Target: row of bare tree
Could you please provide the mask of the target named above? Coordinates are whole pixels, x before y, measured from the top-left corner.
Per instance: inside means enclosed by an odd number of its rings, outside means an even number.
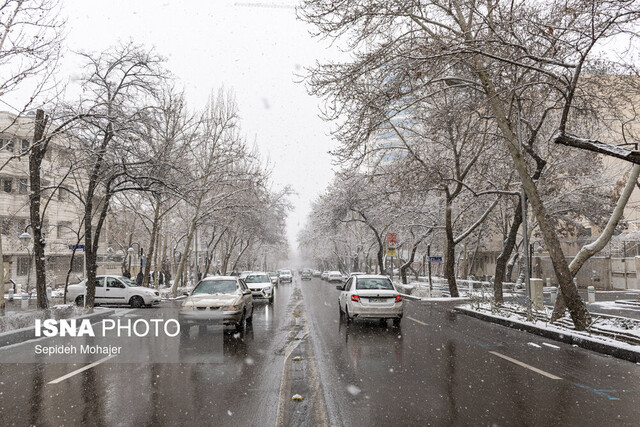
[[[213,92],[202,110],[190,110],[176,80],[165,67],[165,60],[153,50],[130,42],[121,44],[98,53],[78,53],[83,70],[62,89],[53,79],[62,44],[60,28],[65,23],[57,16],[59,4],[45,0],[5,2],[2,16],[4,31],[1,46],[3,86],[5,91],[36,82],[36,92],[23,107],[16,107],[15,121],[5,131],[31,116],[34,133],[28,149],[11,157],[2,167],[23,157],[29,158],[29,206],[35,264],[38,308],[47,308],[45,235],[49,204],[62,191],[78,211],[76,241],[85,247],[87,285],[86,306],[93,307],[95,300],[95,281],[100,255],[119,247],[126,252],[134,240],[147,251],[143,285],[149,285],[152,265],[158,270],[175,261],[173,295],[184,280],[192,252],[206,247],[204,273],[235,268],[243,258],[257,263],[258,258],[277,253],[286,257],[284,223],[289,206],[287,189],[273,190],[270,181],[270,167],[263,162],[256,147],[247,143],[241,130],[237,104],[232,93],[224,90]],[[54,170],[42,168],[49,156]],[[34,31],[40,44],[30,47]],[[19,73],[12,80],[7,74]],[[27,69],[18,68],[31,63]]]
[[[548,251],[561,292],[553,317],[563,316],[567,307],[576,328],[582,331],[590,322],[590,315],[571,280],[589,257],[601,250],[612,236],[640,172],[640,166],[620,165],[593,153],[567,147],[566,141],[598,140],[615,144],[638,142],[634,104],[640,97],[636,46],[640,5],[639,1],[551,1],[401,0],[390,2],[304,0],[299,18],[313,25],[319,36],[329,38],[350,53],[348,61],[320,64],[309,72],[307,82],[310,93],[326,100],[325,119],[335,123],[334,136],[341,144],[334,154],[346,169],[315,205],[308,224],[300,239],[308,247],[314,241],[312,256],[319,260],[333,252],[373,249],[383,271],[384,234],[389,231],[403,235],[412,258],[418,245],[426,246],[438,238],[445,256],[445,271],[452,297],[457,295],[455,267],[460,245],[481,245],[483,240],[502,239],[495,274],[495,299],[502,303],[502,285],[522,234],[523,211],[528,211],[528,232],[541,236]],[[600,237],[572,258],[564,255],[561,238],[575,235],[577,229],[587,224],[603,231]]]

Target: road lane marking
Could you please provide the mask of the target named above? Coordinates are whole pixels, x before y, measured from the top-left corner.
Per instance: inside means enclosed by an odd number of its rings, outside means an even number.
[[[430,325],[419,320],[415,319],[411,317],[407,317],[407,319],[408,319],[415,322],[425,326],[429,326]]]
[[[547,377],[551,379],[557,380],[561,380],[562,378],[549,373],[517,360],[497,352],[493,351],[489,351],[489,353],[504,359],[525,368]]]
[[[48,384],[56,384],[61,382],[82,372],[92,368],[116,356],[115,355],[111,355],[85,366],[81,368],[71,372],[63,376],[49,382]]]

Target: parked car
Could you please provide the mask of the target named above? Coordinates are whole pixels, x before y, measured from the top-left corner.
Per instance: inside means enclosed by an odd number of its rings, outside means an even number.
[[[96,277],[95,299],[95,304],[124,304],[129,305],[134,308],[159,304],[161,300],[159,292],[154,289],[139,286],[134,282],[124,276],[106,275],[101,275]],[[86,279],[78,284],[69,285],[67,289],[67,300],[72,301],[81,306],[84,305],[86,290]]]
[[[342,282],[343,277],[341,272],[337,271],[332,271],[327,274],[327,279],[325,279],[329,282]]]
[[[271,283],[275,286],[277,286],[278,282],[278,273],[276,272],[269,272],[268,275],[271,281]]]
[[[312,278],[312,274],[311,270],[306,269],[308,270],[303,270],[301,274],[301,280],[311,280]]]
[[[288,270],[280,270],[279,273],[279,283],[283,283],[286,282],[291,283],[293,279],[292,271]]]
[[[320,277],[322,273],[321,271],[317,270],[313,270],[312,272],[312,276],[315,277]]]
[[[347,282],[343,285],[336,285],[336,289],[341,290],[338,301],[340,315],[346,317],[347,322],[354,318],[370,318],[393,319],[395,327],[400,324],[403,314],[403,304],[402,297],[388,277],[380,275],[360,275],[349,278]]]
[[[252,272],[243,277],[244,281],[251,291],[254,299],[257,298],[268,299],[269,303],[273,303],[274,297],[273,289],[273,285],[267,273],[261,272]]]
[[[327,280],[327,277],[329,273],[328,271],[323,271],[325,272],[322,272],[320,277],[321,277],[322,280]]]
[[[243,280],[236,276],[208,276],[201,280],[182,304],[179,314],[179,319],[181,326],[181,333],[188,336],[191,326],[196,325],[203,327],[222,321],[223,325],[234,325],[238,331],[244,330],[247,323],[251,323],[253,314],[253,299],[251,291]]]

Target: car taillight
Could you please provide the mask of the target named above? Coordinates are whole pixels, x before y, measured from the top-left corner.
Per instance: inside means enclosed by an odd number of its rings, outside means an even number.
[[[397,303],[402,301],[402,297],[401,295],[397,295],[395,298],[395,302]]]
[[[360,297],[357,295],[352,295],[351,298],[352,301],[356,302],[360,302]]]

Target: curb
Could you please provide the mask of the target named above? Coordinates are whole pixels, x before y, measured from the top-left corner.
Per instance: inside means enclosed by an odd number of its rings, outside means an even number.
[[[455,307],[453,311],[472,317],[511,328],[527,332],[550,339],[571,345],[575,345],[585,349],[636,363],[640,363],[640,353],[632,350],[611,346],[597,341],[591,340],[585,337],[577,337],[570,334],[564,334],[560,332],[543,329],[532,325],[516,322],[506,319],[498,318],[471,310],[460,307]]]
[[[400,293],[400,295],[404,298],[409,299],[407,300],[421,301],[421,298],[419,297],[417,297],[407,294]]]
[[[627,306],[631,306],[640,308],[640,302],[637,301],[639,300],[615,300],[616,304],[624,305]]]
[[[28,327],[0,333],[0,348],[11,345],[17,344],[38,338],[39,337],[35,337],[35,326],[33,327]],[[72,318],[79,320],[89,319],[93,323],[101,320],[114,314],[116,310],[107,310]]]

